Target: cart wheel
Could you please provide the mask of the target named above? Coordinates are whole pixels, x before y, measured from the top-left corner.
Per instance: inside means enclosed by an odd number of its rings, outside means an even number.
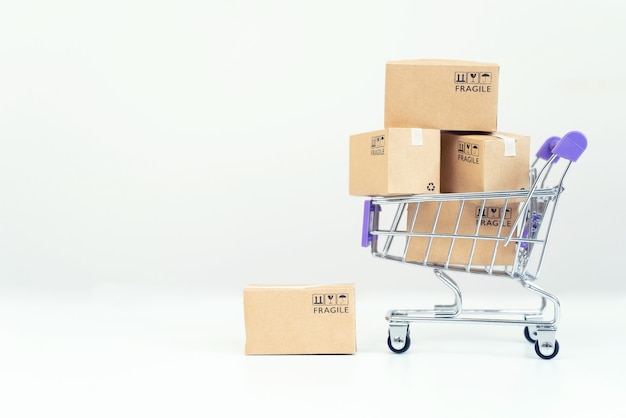
[[[553,350],[551,354],[547,355],[542,354],[540,350],[539,341],[535,341],[535,351],[538,356],[543,359],[551,359],[555,357],[558,354],[559,350],[559,344],[557,340],[555,340]]]
[[[392,343],[391,337],[389,334],[387,342],[389,349],[393,352],[398,354],[406,352],[409,348],[411,343],[411,339],[408,333],[405,337],[404,344],[401,348],[396,348]]]
[[[529,329],[530,328],[526,327],[524,329],[524,335],[527,341],[531,343],[535,343],[537,341],[536,337],[536,333],[531,334]]]

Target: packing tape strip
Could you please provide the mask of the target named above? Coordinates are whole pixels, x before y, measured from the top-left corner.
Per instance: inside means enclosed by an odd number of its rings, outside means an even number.
[[[411,139],[412,145],[417,146],[421,146],[423,143],[423,130],[419,128],[411,128]]]
[[[515,156],[516,154],[516,142],[515,138],[514,138],[504,135],[496,133],[491,133],[492,136],[502,139],[504,142],[504,156]]]

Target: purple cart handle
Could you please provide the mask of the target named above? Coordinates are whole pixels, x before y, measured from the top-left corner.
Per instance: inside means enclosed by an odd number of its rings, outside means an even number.
[[[553,154],[553,150],[557,144],[561,141],[561,138],[556,136],[552,136],[545,141],[540,148],[536,154],[537,157],[547,161]],[[559,158],[557,157],[553,160],[553,164],[557,162]]]
[[[554,146],[552,152],[556,155],[575,163],[585,150],[587,146],[587,139],[584,134],[578,131],[571,131],[564,135],[562,139]]]
[[[370,233],[369,227],[370,223],[370,212],[377,211],[381,210],[380,205],[372,204],[371,200],[365,200],[363,208],[363,222],[362,226],[361,247],[368,247],[373,238],[373,237]]]

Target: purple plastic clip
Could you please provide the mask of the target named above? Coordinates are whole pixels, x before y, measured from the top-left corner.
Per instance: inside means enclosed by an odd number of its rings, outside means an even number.
[[[370,233],[369,226],[370,222],[370,212],[379,211],[381,210],[380,205],[372,204],[371,200],[365,200],[363,208],[363,222],[362,226],[361,247],[368,247],[374,238]]]
[[[532,222],[526,226],[523,233],[522,238],[526,239],[530,239],[535,238],[542,216],[538,214],[534,214],[532,217]],[[530,246],[528,241],[522,241],[520,245],[521,248],[526,249]]]
[[[553,154],[573,162],[577,161],[587,147],[587,139],[584,134],[578,131],[571,131],[564,135],[562,139],[556,144],[552,150]]]

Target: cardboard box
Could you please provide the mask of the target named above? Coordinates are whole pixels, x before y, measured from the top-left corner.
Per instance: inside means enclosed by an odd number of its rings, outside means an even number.
[[[529,185],[530,143],[530,136],[505,133],[480,133],[442,132],[441,157],[441,192],[446,193],[494,191],[527,189]]]
[[[440,168],[441,134],[439,130],[427,129],[390,128],[371,132],[354,135],[350,136],[350,167],[349,171],[350,183],[349,191],[350,195],[367,196],[384,196],[429,193],[438,193],[440,189]]]
[[[355,289],[353,283],[340,285],[250,285],[244,289],[244,313],[246,333],[245,353],[249,355],[256,354],[352,354],[356,352]]]
[[[416,127],[446,130],[488,131],[497,131],[497,117],[499,64],[453,60],[403,60],[387,62],[386,68],[384,119],[384,127]]]
[[[478,232],[478,236],[489,237],[496,237],[501,226],[500,236],[508,236],[512,226],[519,212],[519,204],[508,205],[506,209],[502,206],[488,206],[482,207],[482,201],[466,201],[462,209],[457,234],[464,235],[474,235]],[[495,256],[494,265],[512,265],[516,255],[516,244],[512,242],[505,246],[501,242],[496,246],[496,240],[455,238],[449,263],[457,265],[487,266],[491,265],[495,249]],[[431,242],[430,237],[412,237],[407,250],[407,261],[423,262],[427,254],[429,263],[445,264],[448,259],[453,238],[434,237]],[[418,213],[415,224],[410,228],[416,208],[416,204],[410,204],[407,210],[408,231],[424,233],[432,233],[440,202],[429,202],[419,203]],[[447,201],[442,204],[434,234],[453,234],[461,206],[460,201]],[[480,225],[477,232],[477,226],[480,219]],[[473,245],[473,254],[470,260]]]

